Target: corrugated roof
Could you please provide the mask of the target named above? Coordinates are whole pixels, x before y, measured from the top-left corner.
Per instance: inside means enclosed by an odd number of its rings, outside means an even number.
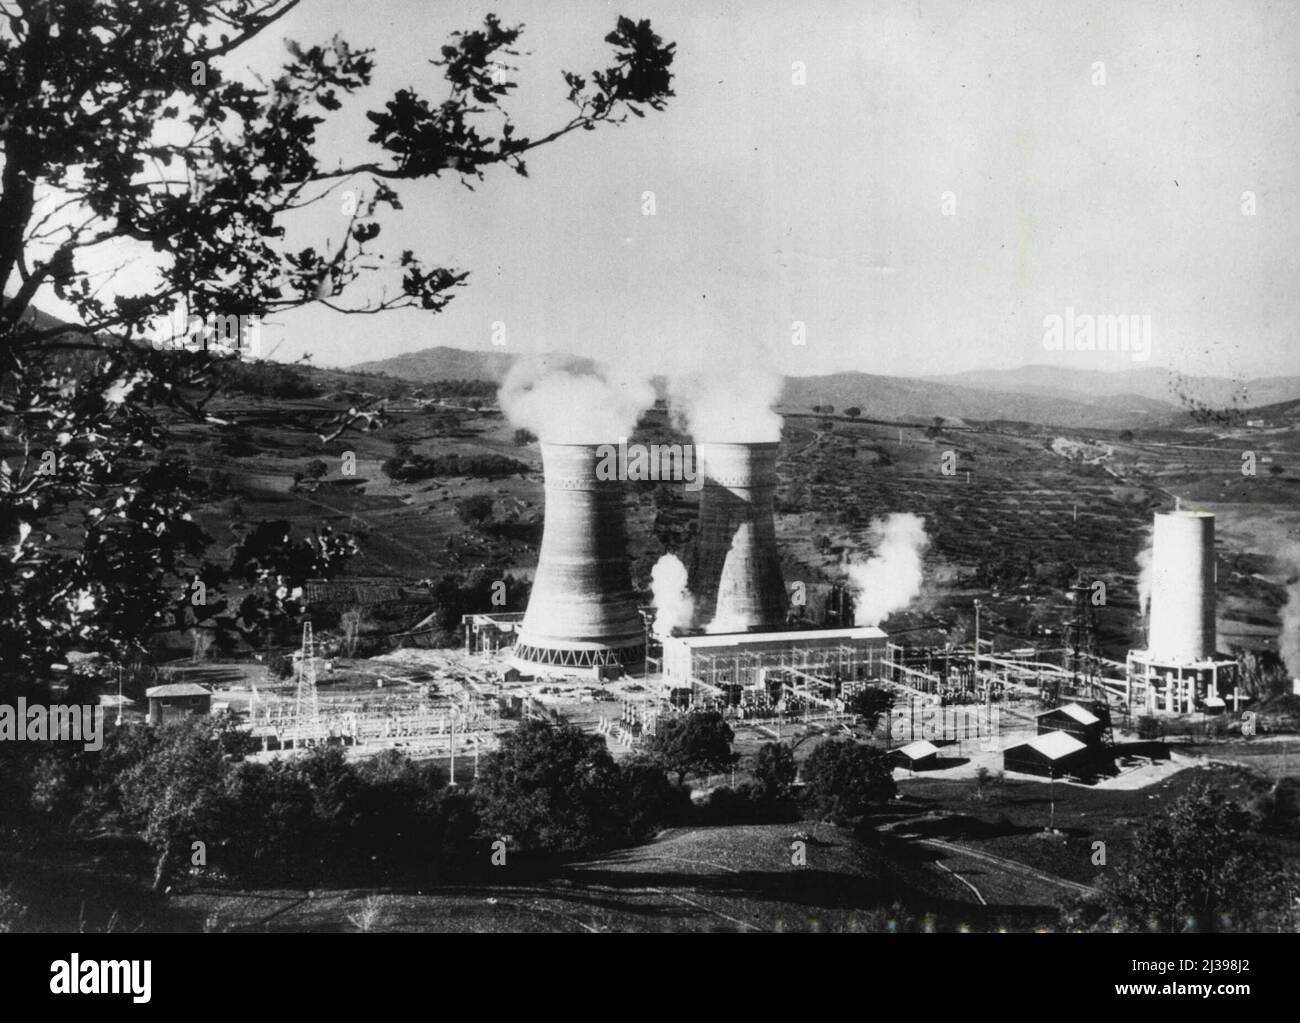
[[[885,639],[885,633],[877,627],[853,627],[841,629],[801,630],[783,632],[766,632],[725,633],[672,637],[665,640],[665,645],[675,643],[690,647],[713,647],[736,646],[762,642],[790,642],[800,640],[808,642],[836,639]]]
[[[211,695],[212,690],[200,684],[188,682],[171,683],[149,688],[145,691],[148,698],[188,697],[193,696]]]
[[[1031,740],[1019,746],[1009,748],[1005,753],[1026,746],[1031,747],[1051,760],[1057,760],[1087,748],[1085,743],[1063,731],[1058,730],[1038,736]]]
[[[1037,715],[1041,717],[1058,712],[1062,712],[1084,725],[1090,725],[1100,723],[1100,718],[1087,709],[1076,703],[1071,703]]]
[[[921,759],[931,755],[935,755],[939,752],[938,748],[928,741],[924,740],[919,740],[892,751],[904,755],[910,759]]]

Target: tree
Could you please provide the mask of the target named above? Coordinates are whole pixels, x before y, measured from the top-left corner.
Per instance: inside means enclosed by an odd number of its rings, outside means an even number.
[[[379,252],[385,211],[402,209],[398,184],[448,175],[471,187],[497,164],[526,177],[525,155],[568,135],[664,109],[670,96],[674,51],[645,22],[620,18],[606,40],[615,52],[611,65],[588,76],[564,72],[570,115],[545,134],[523,135],[507,110],[521,31],[489,15],[479,29],[455,33],[432,60],[447,92],[434,100],[405,87],[367,114],[377,158],[349,165],[324,149],[318,130],[372,80],[373,56],[337,36],[321,46],[288,42],[281,70],[259,78],[234,72],[250,43],[298,6],[301,0],[87,0],[8,5],[0,25],[0,287],[0,431],[19,458],[0,467],[0,676],[11,682],[43,678],[76,645],[124,654],[145,649],[153,631],[178,625],[174,583],[189,583],[209,541],[190,514],[203,490],[180,460],[165,461],[170,425],[178,415],[217,427],[207,403],[240,368],[261,319],[312,304],[351,314],[410,308],[439,313],[468,278],[467,271],[435,265],[415,251]],[[348,219],[342,239],[290,247],[285,223],[306,205],[338,202]],[[377,422],[375,410],[351,405],[321,412],[313,424],[324,441]],[[56,322],[37,307],[52,296],[73,309],[74,323]],[[100,279],[109,256],[144,272]],[[283,586],[272,584],[258,614],[273,618]],[[273,583],[277,566],[259,561]]]
[[[627,818],[625,826],[627,839],[634,842],[642,841],[653,835],[658,828],[682,818],[690,806],[689,795],[680,788],[673,786],[661,767],[651,758],[636,756],[624,762],[620,768],[622,779],[622,805]]]
[[[821,818],[838,823],[847,823],[861,819],[873,809],[892,799],[896,791],[891,769],[884,754],[859,744],[850,739],[824,741],[816,748],[805,763],[803,772],[809,803]]]
[[[462,522],[468,525],[479,525],[491,519],[493,512],[493,501],[490,495],[481,494],[457,500],[455,506],[456,513]]]
[[[1225,927],[1248,928],[1257,915],[1277,905],[1283,876],[1278,863],[1249,832],[1249,816],[1238,806],[1201,782],[1182,796],[1164,813],[1146,821],[1136,835],[1127,859],[1105,874],[1102,884],[1103,898],[1113,916],[1134,924],[1153,924],[1160,930],[1215,930]]]
[[[538,440],[537,436],[530,431],[524,428],[517,428],[513,434],[513,442],[515,446],[520,447],[528,446]]]
[[[328,475],[329,470],[327,465],[322,459],[312,459],[305,466],[303,472],[304,478],[311,480],[318,480]]]
[[[845,415],[851,419],[855,419],[861,415],[861,409],[856,406],[850,406],[843,410],[844,415]]]
[[[217,829],[226,769],[225,756],[218,731],[212,719],[188,716],[153,729],[145,739],[146,754],[131,761],[118,782],[124,811],[139,828],[156,855],[153,889],[162,890],[181,864],[188,859],[192,842],[219,833]]]
[[[479,799],[483,823],[498,835],[510,837],[518,848],[528,851],[565,852],[607,845],[623,834],[625,812],[620,775],[602,736],[587,733],[573,725],[553,725],[546,721],[526,720],[514,731],[503,736],[497,749],[484,758],[475,782],[474,795]]]
[[[895,701],[895,693],[881,686],[863,686],[847,702],[848,711],[857,716],[859,721],[870,731],[874,732],[881,717],[889,714]]]
[[[682,785],[687,774],[709,774],[730,769],[735,759],[730,748],[735,734],[717,711],[694,711],[680,716],[660,719],[653,735],[647,745],[647,751],[664,769],[677,775],[677,785]]]
[[[792,748],[785,743],[769,742],[760,746],[755,758],[752,771],[757,794],[763,801],[774,802],[787,798],[790,794],[797,770]]]

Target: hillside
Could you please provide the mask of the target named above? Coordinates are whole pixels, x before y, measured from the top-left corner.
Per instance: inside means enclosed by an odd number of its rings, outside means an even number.
[[[924,421],[939,415],[950,420],[1014,420],[1059,426],[1112,429],[1137,428],[1164,421],[1177,413],[1175,405],[1131,395],[1086,399],[959,386],[926,379],[892,377],[852,372],[823,376],[786,378],[781,404],[789,408],[827,403],[838,409],[849,406],[860,407],[865,417],[881,419],[906,419]]]
[[[423,382],[460,379],[476,379],[500,382],[519,357],[512,353],[493,351],[473,351],[444,346],[439,346],[386,359],[365,362],[349,366],[350,370],[369,373],[380,373],[412,381]],[[561,353],[550,353],[541,357],[545,362],[572,367],[581,370],[588,369],[595,364],[592,360]]]
[[[973,388],[1071,399],[1120,399],[1130,396],[1168,405],[1179,405],[1187,397],[1208,405],[1247,407],[1265,406],[1300,398],[1300,376],[1285,376],[1272,378],[1234,379],[1222,377],[1192,377],[1164,367],[1139,366],[1116,371],[1098,371],[1046,365],[1032,365],[1010,370],[979,370],[924,378],[929,382]]]
[[[842,372],[819,376],[787,377],[780,403],[789,408],[806,408],[811,405],[858,406],[868,418],[926,421],[938,415],[950,419],[1009,419],[1071,427],[1138,428],[1168,421],[1180,411],[1175,401],[1136,394],[1080,394],[1071,398],[1029,384],[1021,388],[1013,378],[1006,386],[992,388],[978,384],[967,386],[938,379],[895,377],[857,372]],[[444,346],[347,367],[350,371],[379,374],[420,383],[454,379],[477,379],[499,382],[518,357],[505,352],[464,350]],[[591,366],[593,361],[557,352],[543,358],[581,369]]]

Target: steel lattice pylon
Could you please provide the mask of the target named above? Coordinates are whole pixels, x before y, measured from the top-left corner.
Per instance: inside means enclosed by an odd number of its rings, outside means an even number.
[[[320,711],[316,678],[313,632],[311,622],[304,622],[303,637],[298,669],[296,697],[295,701],[294,746],[299,747],[304,739],[315,743],[320,737]]]

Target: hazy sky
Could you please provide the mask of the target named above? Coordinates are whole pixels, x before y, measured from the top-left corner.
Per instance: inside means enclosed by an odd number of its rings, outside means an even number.
[[[560,68],[586,72],[607,63],[603,39],[618,14],[650,18],[659,34],[677,43],[675,92],[666,112],[565,139],[530,155],[528,180],[496,167],[472,193],[451,179],[399,185],[406,211],[391,215],[382,242],[473,273],[446,313],[347,318],[318,309],[289,316],[263,338],[283,337],[277,359],[310,353],[318,365],[342,365],[439,345],[491,349],[491,324],[505,322],[508,351],[562,350],[620,361],[748,358],[765,347],[785,372],[865,371],[913,375],[1054,361],[1093,370],[1132,367],[1129,355],[1044,351],[1044,317],[1055,313],[1150,314],[1154,365],[1233,376],[1300,373],[1300,142],[1300,4],[1242,0],[1171,3],[778,2],[679,0],[453,3],[412,0],[308,0],[244,58],[265,72],[280,56],[285,35],[310,44],[340,30],[351,43],[376,48],[376,85],[323,134],[323,151],[350,161],[367,153],[362,112],[402,85],[440,99],[439,71],[425,63],[453,29],[475,26],[487,11],[526,25],[515,110],[523,131],[538,134],[568,118]],[[345,219],[324,209],[311,227],[337,240]],[[806,345],[791,344],[791,322],[806,323]],[[1241,213],[1246,191],[1255,193],[1256,216]],[[944,192],[954,193],[956,215],[942,214]],[[641,212],[646,191],[654,192],[656,215]],[[806,68],[806,85],[793,84],[795,61]]]

